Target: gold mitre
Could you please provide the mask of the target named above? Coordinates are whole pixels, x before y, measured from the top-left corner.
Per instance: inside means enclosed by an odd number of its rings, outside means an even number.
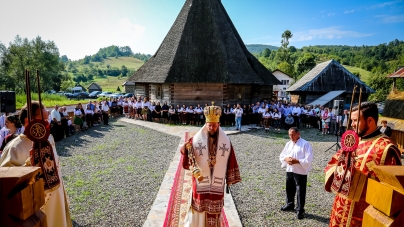
[[[212,106],[208,106],[204,108],[204,113],[206,120],[206,122],[210,122],[211,123],[216,122],[220,122],[220,117],[222,112],[221,107],[217,106],[214,106],[214,102],[212,102]]]

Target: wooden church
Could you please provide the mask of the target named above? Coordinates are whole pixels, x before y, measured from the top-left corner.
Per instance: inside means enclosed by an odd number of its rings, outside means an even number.
[[[273,86],[282,83],[268,70],[248,51],[220,0],[187,0],[177,18],[154,56],[129,78],[125,83],[125,91],[133,93],[137,96],[149,97],[151,101],[166,101],[170,104],[191,105],[210,103],[214,101],[216,105],[241,103],[248,104],[264,99],[271,100],[273,93]]]
[[[294,84],[285,91],[290,92],[292,102],[297,103],[313,105],[317,105],[317,104],[328,107],[334,107],[335,103],[334,100],[340,101],[344,104],[350,104],[354,86],[358,86],[357,90],[357,94],[362,87],[362,101],[366,101],[371,93],[376,92],[368,86],[356,76],[350,72],[336,61],[334,60],[330,60],[325,62],[324,62],[317,65],[310,71]],[[355,94],[355,103],[358,102],[359,95]]]

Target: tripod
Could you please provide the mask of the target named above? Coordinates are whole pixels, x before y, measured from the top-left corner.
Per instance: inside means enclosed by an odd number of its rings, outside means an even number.
[[[323,152],[326,152],[330,150],[335,146],[336,152],[338,152],[338,151],[341,147],[339,143],[339,136],[340,135],[336,134],[336,140],[337,140],[335,144],[334,144],[326,150]]]

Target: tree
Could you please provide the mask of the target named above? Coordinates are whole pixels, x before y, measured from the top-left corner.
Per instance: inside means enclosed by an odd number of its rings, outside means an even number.
[[[66,55],[62,55],[64,56],[61,56],[61,61],[65,63],[67,63],[69,60]]]
[[[123,77],[126,77],[128,72],[128,70],[123,64],[121,68],[121,73]]]
[[[267,48],[265,48],[262,52],[262,57],[265,57],[266,58],[270,56],[271,52],[271,50]]]
[[[61,81],[59,77],[59,73],[65,70],[65,63],[60,58],[58,49],[53,41],[43,41],[39,36],[30,41],[26,38],[23,39],[17,35],[14,41],[10,43],[9,47],[7,48],[3,45],[0,46],[0,67],[3,73],[9,76],[13,84],[11,89],[20,92],[25,91],[25,70],[28,69],[31,73],[31,91],[36,92],[37,90],[35,72],[37,69],[39,72],[41,81],[40,81],[42,90],[48,90],[60,87]]]
[[[311,53],[305,53],[304,55],[297,59],[296,64],[295,62],[296,72],[298,74],[300,74],[305,71],[310,70],[315,67],[316,63],[315,62],[315,56]]]
[[[295,78],[294,74],[294,69],[292,65],[285,61],[277,65],[277,68],[283,72],[293,77],[294,78]]]
[[[289,43],[289,38],[290,40],[293,36],[293,34],[288,30],[287,30],[282,34],[281,47],[280,49],[282,53],[282,59],[280,60],[290,63],[289,55],[289,51],[288,47]]]
[[[118,86],[116,91],[121,91],[120,87]]]

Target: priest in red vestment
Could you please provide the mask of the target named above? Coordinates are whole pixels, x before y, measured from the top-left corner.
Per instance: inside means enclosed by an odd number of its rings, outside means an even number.
[[[375,165],[401,165],[400,153],[398,148],[390,138],[381,133],[377,125],[378,119],[378,111],[376,103],[365,102],[360,105],[360,115],[356,105],[352,110],[351,118],[352,122],[351,126],[355,130],[358,124],[358,131],[357,131],[359,143],[357,148],[351,152],[341,149],[331,158],[325,169],[325,190],[336,194],[332,208],[329,226],[358,227],[362,226],[363,212],[369,204],[365,202],[366,194],[367,178],[378,179],[371,167]]]
[[[224,204],[224,198],[225,184],[230,185],[241,181],[240,174],[234,151],[229,138],[220,127],[219,122],[221,111],[220,107],[212,105],[204,108],[204,112],[206,123],[196,134],[185,143],[181,149],[181,153],[183,156],[183,168],[193,171],[192,184],[192,191],[189,206],[190,208],[185,219],[184,226],[189,227],[215,227],[224,226],[223,219],[221,214]]]

